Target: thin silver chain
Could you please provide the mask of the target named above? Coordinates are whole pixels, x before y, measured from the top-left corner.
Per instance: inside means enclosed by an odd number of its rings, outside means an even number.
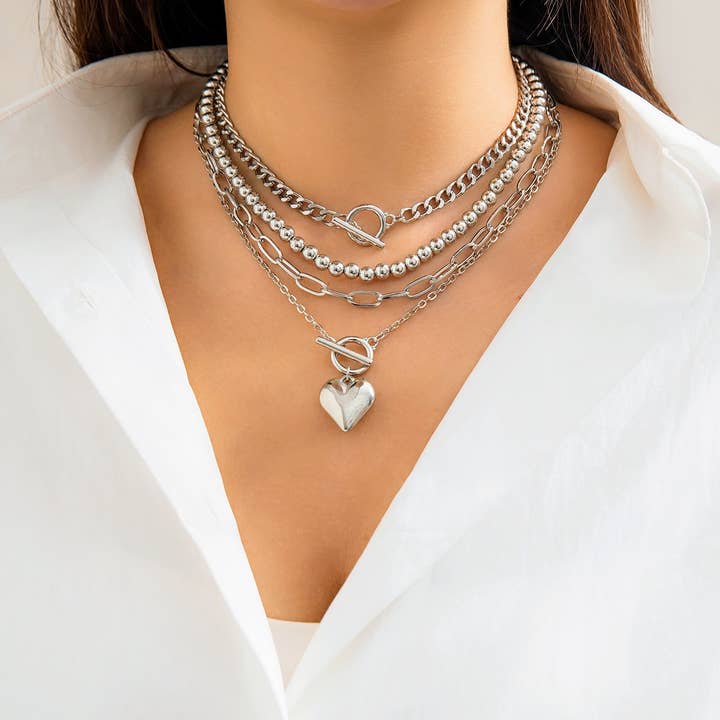
[[[497,139],[487,152],[444,188],[424,200],[394,212],[385,212],[385,219],[389,227],[398,222],[409,223],[426,216],[455,201],[478,182],[515,144],[527,126],[533,95],[545,92],[539,77],[526,61],[513,56],[512,60],[518,77],[519,96],[516,114],[508,127]],[[308,199],[283,182],[277,175],[244,140],[234,126],[227,110],[224,95],[228,64],[222,63],[207,84],[212,90],[215,113],[218,117],[218,126],[240,158],[270,192],[291,208],[312,219],[331,227],[336,226],[335,219],[347,219],[348,213],[329,209],[320,203]]]
[[[554,100],[548,94],[547,115],[547,128],[541,151],[533,160],[531,165],[519,178],[515,189],[510,197],[492,213],[486,224],[474,234],[471,240],[453,255],[453,260],[431,276],[425,276],[414,281],[401,292],[387,294],[387,296],[417,298],[419,294],[408,293],[408,287],[416,287],[419,280],[428,281],[428,288],[414,305],[401,316],[367,339],[374,349],[386,338],[438,298],[497,241],[536,193],[547,174],[557,154],[562,133],[559,115]],[[380,302],[368,303],[355,300],[357,293],[380,295],[374,291],[360,290],[345,294],[332,290],[322,281],[299,270],[283,258],[276,245],[260,231],[249,212],[233,195],[232,186],[223,172],[219,169],[211,152],[204,144],[208,138],[200,133],[200,110],[195,113],[194,131],[195,141],[223,207],[239,231],[252,256],[305,321],[321,336],[329,340],[335,340],[275,272],[272,266],[277,265],[290,274],[297,286],[313,295],[330,295],[346,298],[353,306],[376,307]],[[307,280],[319,283],[321,292],[304,284]],[[269,241],[273,250],[269,253],[263,246]],[[242,210],[245,214],[244,218],[238,215]]]

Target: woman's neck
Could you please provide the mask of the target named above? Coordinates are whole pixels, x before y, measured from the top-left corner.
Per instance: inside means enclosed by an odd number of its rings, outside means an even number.
[[[501,0],[470,2],[463,0],[411,0],[371,9],[338,10],[307,0],[227,0],[229,72],[226,98],[229,110],[245,139],[279,175],[306,196],[342,211],[367,201],[392,211],[437,190],[483,152],[511,120],[517,103],[517,87],[508,47],[506,4]]]

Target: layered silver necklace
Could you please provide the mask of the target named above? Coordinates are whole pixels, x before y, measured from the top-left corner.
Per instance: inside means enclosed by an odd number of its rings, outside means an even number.
[[[224,93],[228,67],[225,61],[208,80],[197,103],[194,120],[195,140],[221,204],[256,262],[317,335],[316,342],[329,350],[331,363],[341,376],[328,380],[320,389],[320,404],[343,432],[351,430],[375,403],[375,388],[363,376],[372,366],[379,343],[437,300],[498,240],[539,189],[556,156],[562,133],[557,107],[532,67],[524,60],[512,56],[518,84],[518,105],[512,121],[492,146],[463,173],[433,195],[392,213],[366,201],[343,213],[302,196],[281,179],[242,138],[228,114]],[[265,188],[296,213],[343,232],[345,238],[360,246],[385,247],[385,235],[395,224],[415,222],[458,200],[491,171],[496,170],[481,198],[465,209],[451,226],[404,257],[390,263],[373,264],[335,259],[304,239],[252,189],[242,170],[253,176]],[[387,301],[406,301],[411,306],[396,319],[370,336],[345,335],[336,339],[294,293],[291,284],[310,296],[339,298],[355,308],[375,308]],[[452,250],[449,260],[432,271],[417,277],[398,290],[384,292],[371,286],[377,282],[401,277],[427,264],[446,250]],[[336,289],[317,276],[302,269],[288,258],[294,253],[314,269],[357,280],[361,286],[347,292]],[[360,226],[359,215],[375,215],[375,231]]]

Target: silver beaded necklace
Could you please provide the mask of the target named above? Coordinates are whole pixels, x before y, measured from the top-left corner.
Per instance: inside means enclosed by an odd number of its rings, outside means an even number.
[[[559,115],[554,101],[548,93],[540,114],[545,120],[545,132],[540,149],[527,170],[518,177],[515,188],[508,198],[496,207],[483,225],[475,231],[467,242],[454,252],[449,262],[433,273],[414,280],[400,291],[388,294],[360,288],[346,293],[332,289],[323,281],[301,270],[284,257],[280,247],[262,232],[254,218],[253,208],[260,199],[238,191],[247,185],[238,181],[238,170],[233,164],[218,163],[225,155],[214,152],[223,145],[218,135],[218,125],[209,118],[209,106],[205,99],[214,96],[217,72],[209,81],[196,107],[194,122],[195,142],[223,207],[254,259],[289,302],[317,334],[316,342],[329,350],[331,363],[341,375],[326,382],[320,389],[320,404],[342,431],[350,431],[375,403],[375,390],[369,381],[361,377],[372,365],[377,348],[383,340],[434,302],[466,272],[502,235],[536,193],[547,174],[557,154],[562,132]],[[386,298],[405,298],[416,302],[395,320],[371,336],[363,337],[349,335],[335,339],[297,297],[283,281],[277,270],[287,275],[301,291],[318,297],[329,296],[344,299],[355,307],[378,307]]]

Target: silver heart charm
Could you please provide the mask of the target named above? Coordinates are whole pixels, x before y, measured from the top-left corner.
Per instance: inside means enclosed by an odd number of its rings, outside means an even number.
[[[323,408],[344,432],[351,430],[372,406],[375,399],[374,389],[370,382],[361,379],[340,377],[329,381],[320,389],[320,403]]]

